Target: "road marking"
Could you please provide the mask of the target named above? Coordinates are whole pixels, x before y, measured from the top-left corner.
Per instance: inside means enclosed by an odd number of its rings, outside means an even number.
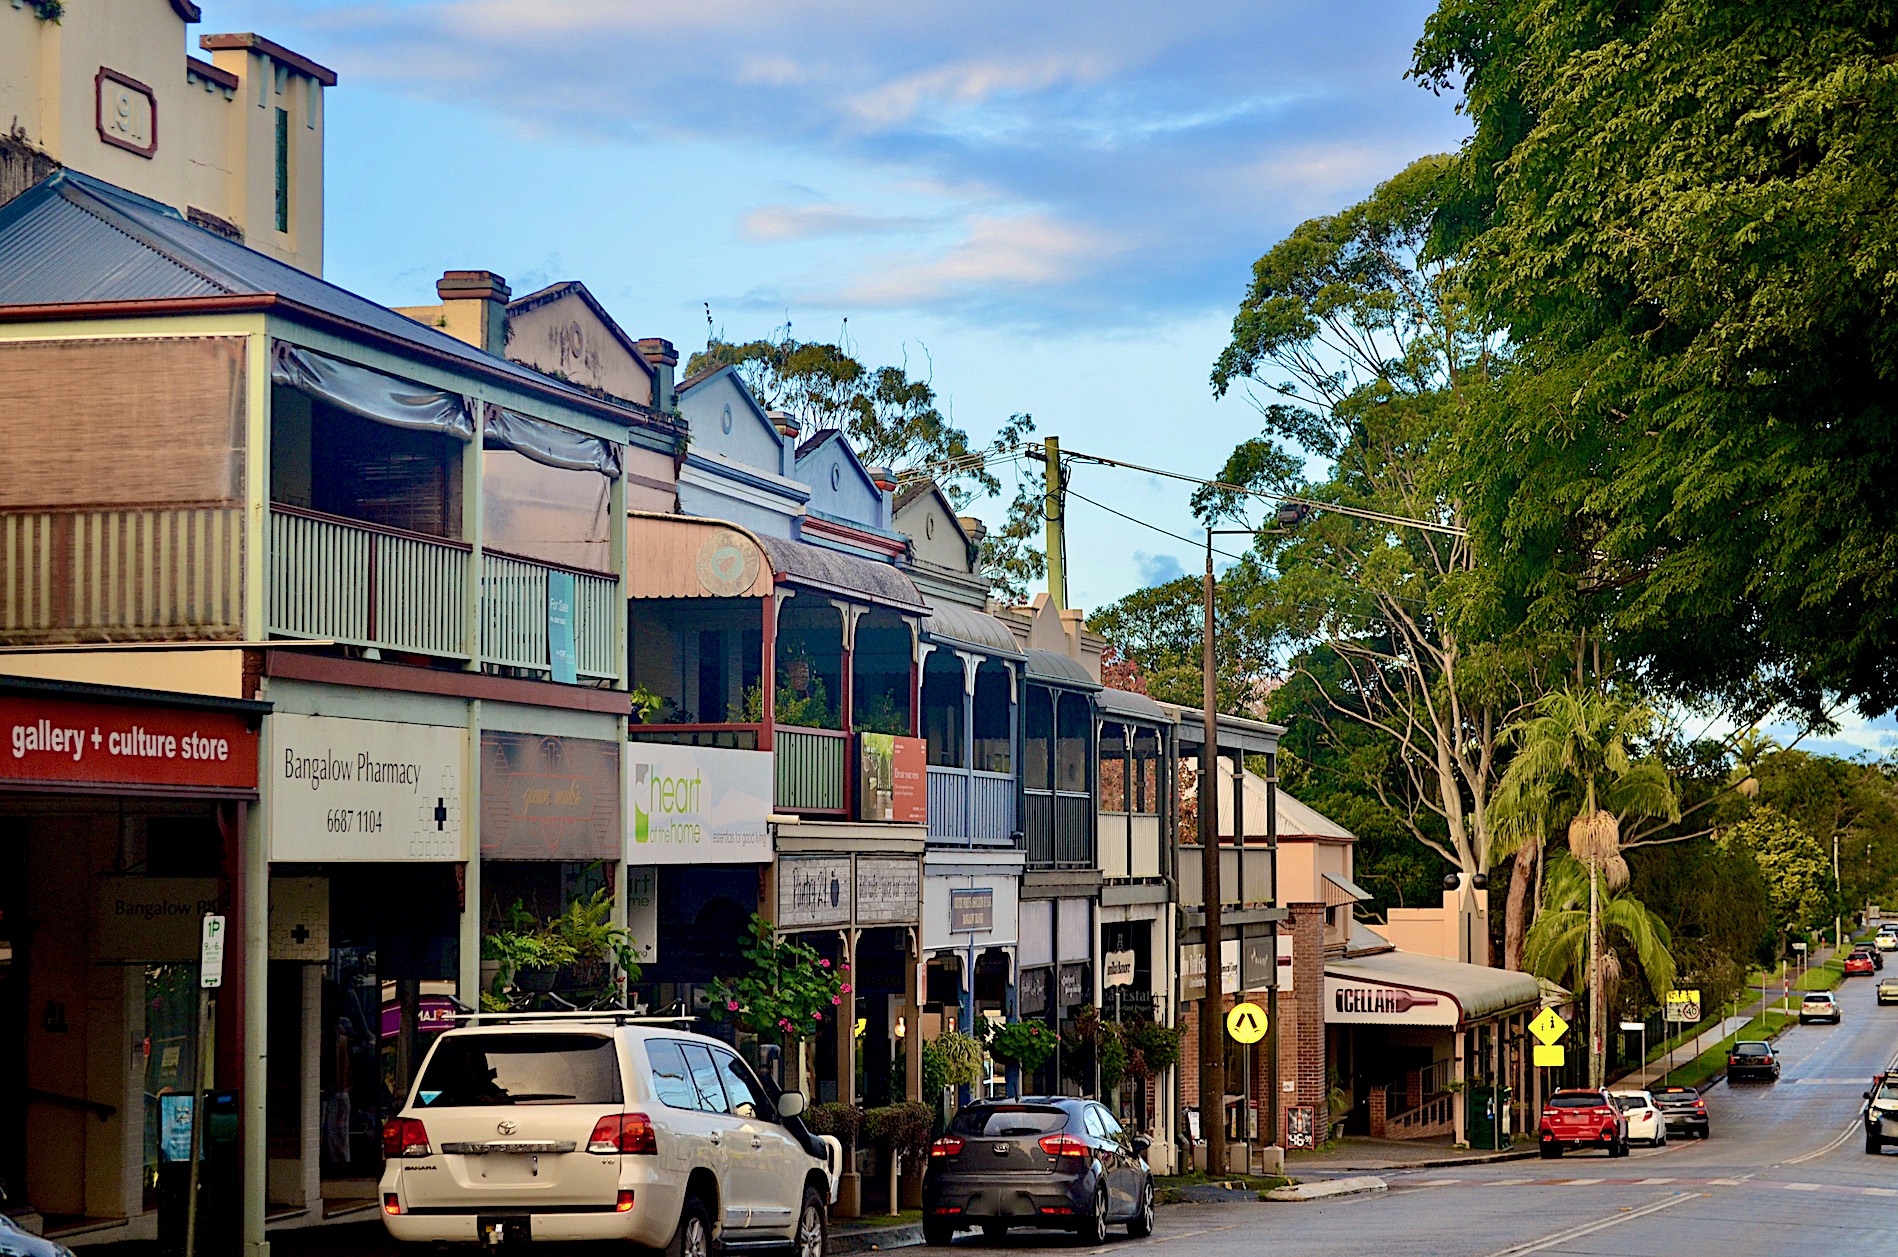
[[[1557,1185],[1572,1186],[1591,1186],[1601,1184],[1605,1180],[1598,1178],[1575,1178],[1577,1179],[1557,1180]]]
[[[1656,1213],[1695,1198],[1694,1194],[1682,1192],[1662,1199],[1648,1205],[1519,1245],[1500,1250],[1492,1257],[1524,1257],[1601,1231],[1620,1224]]]
[[[1873,1187],[1862,1189],[1863,1194],[1878,1196],[1898,1196],[1898,1189],[1880,1188]]]
[[[1674,1182],[1676,1178],[1668,1177],[1656,1177],[1637,1180],[1635,1185],[1661,1185]]]
[[[1827,1185],[1812,1183],[1800,1183],[1790,1182],[1781,1185],[1787,1190],[1802,1191],[1820,1191]]]
[[[1840,1147],[1862,1128],[1861,1122],[1855,1118],[1838,1136],[1821,1148],[1776,1164],[1781,1165],[1799,1164],[1825,1156]]]

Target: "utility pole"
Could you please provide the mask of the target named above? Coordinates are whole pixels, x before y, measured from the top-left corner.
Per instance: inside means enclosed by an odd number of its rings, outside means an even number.
[[[1842,949],[1842,918],[1840,913],[1836,910],[1839,898],[1839,836],[1836,827],[1833,836],[1833,867],[1835,886],[1835,950]]]
[[[1065,567],[1064,504],[1059,441],[1057,436],[1049,436],[1044,439],[1045,473],[1044,514],[1047,582],[1050,598],[1057,611],[1067,608],[1068,594]]]
[[[1224,1124],[1224,998],[1222,965],[1221,885],[1217,817],[1218,734],[1215,660],[1215,592],[1211,530],[1207,532],[1203,584],[1204,604],[1202,654],[1203,737],[1198,764],[1198,826],[1202,859],[1204,986],[1199,1018],[1201,1127],[1207,1142],[1206,1171],[1209,1176],[1223,1175],[1227,1170]]]

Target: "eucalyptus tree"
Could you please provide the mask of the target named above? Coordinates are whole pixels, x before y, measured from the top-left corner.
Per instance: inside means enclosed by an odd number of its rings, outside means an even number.
[[[1355,206],[1302,224],[1260,258],[1211,378],[1216,393],[1242,388],[1263,419],[1263,432],[1239,445],[1194,505],[1205,519],[1252,519],[1253,493],[1291,495],[1317,508],[1272,516],[1256,535],[1255,617],[1269,618],[1291,675],[1319,698],[1311,714],[1340,747],[1367,732],[1390,753],[1362,784],[1404,821],[1413,838],[1471,878],[1491,864],[1490,804],[1502,765],[1501,731],[1540,697],[1551,651],[1517,634],[1498,615],[1489,582],[1466,536],[1461,487],[1453,474],[1458,430],[1501,366],[1498,337],[1467,305],[1460,258],[1432,250],[1430,232],[1456,174],[1454,158],[1420,158]]]

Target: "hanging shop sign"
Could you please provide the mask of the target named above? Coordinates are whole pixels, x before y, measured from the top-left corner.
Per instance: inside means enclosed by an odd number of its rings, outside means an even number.
[[[921,903],[921,865],[918,859],[859,856],[856,861],[856,920],[862,924],[915,924],[919,922]]]
[[[874,733],[860,733],[858,737],[858,820],[921,824],[927,823],[927,755],[925,739]]]
[[[197,788],[219,791],[252,791],[257,786],[257,735],[240,713],[91,703],[11,694],[0,698],[0,727],[6,739],[0,746],[0,783],[56,783]]]
[[[271,858],[276,861],[325,862],[453,861],[463,859],[461,782],[465,774],[467,730],[455,727],[279,713],[271,717],[270,789],[269,810]]]
[[[786,856],[777,861],[778,901],[778,925],[782,930],[830,925],[846,925],[851,922],[853,873],[850,856]]]
[[[1088,966],[1084,963],[1061,965],[1059,973],[1059,990],[1061,1007],[1068,1008],[1091,1002],[1091,993],[1088,980]]]
[[[1271,935],[1246,936],[1242,941],[1241,978],[1244,990],[1250,992],[1266,990],[1271,984],[1273,950]],[[1277,986],[1282,993],[1294,991],[1293,935],[1286,933],[1277,935]]]
[[[1200,1000],[1206,997],[1206,966],[1205,947],[1199,943],[1181,946],[1180,995],[1181,1000]],[[1222,995],[1229,996],[1240,991],[1240,965],[1241,953],[1240,940],[1227,938],[1220,943]]]
[[[774,851],[766,820],[773,810],[773,757],[771,752],[632,742],[626,747],[627,799],[626,860],[641,865],[690,865],[770,862]]]
[[[1039,1018],[1047,1013],[1050,978],[1050,969],[1046,967],[1023,968],[1019,975],[1017,989],[1018,1007],[1023,1018]]]
[[[329,879],[324,877],[273,877],[270,882],[270,895],[268,907],[269,960],[280,961],[328,962],[330,957]]]
[[[1136,958],[1135,951],[1127,950],[1107,952],[1103,958],[1103,986],[1108,989],[1131,986],[1134,981]]]
[[[626,873],[626,900],[627,924],[635,960],[643,965],[658,960],[657,938],[658,934],[658,870],[654,867],[628,866]]]
[[[224,911],[218,879],[107,875],[95,879],[92,897],[93,960],[110,963],[183,963],[199,959],[202,923],[206,915]]]
[[[952,888],[950,892],[950,920],[949,929],[951,933],[986,933],[994,928],[994,891],[990,888],[973,889]]]
[[[493,731],[482,732],[481,851],[483,858],[575,862],[620,859],[623,846],[619,815],[620,762],[619,744],[600,740]]]

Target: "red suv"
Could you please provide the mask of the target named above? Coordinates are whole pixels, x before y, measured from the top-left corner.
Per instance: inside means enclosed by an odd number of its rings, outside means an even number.
[[[1549,1097],[1540,1118],[1540,1148],[1542,1158],[1558,1158],[1569,1148],[1599,1147],[1605,1149],[1610,1157],[1625,1157],[1629,1152],[1627,1119],[1606,1092],[1601,1090],[1576,1089],[1558,1091]]]

